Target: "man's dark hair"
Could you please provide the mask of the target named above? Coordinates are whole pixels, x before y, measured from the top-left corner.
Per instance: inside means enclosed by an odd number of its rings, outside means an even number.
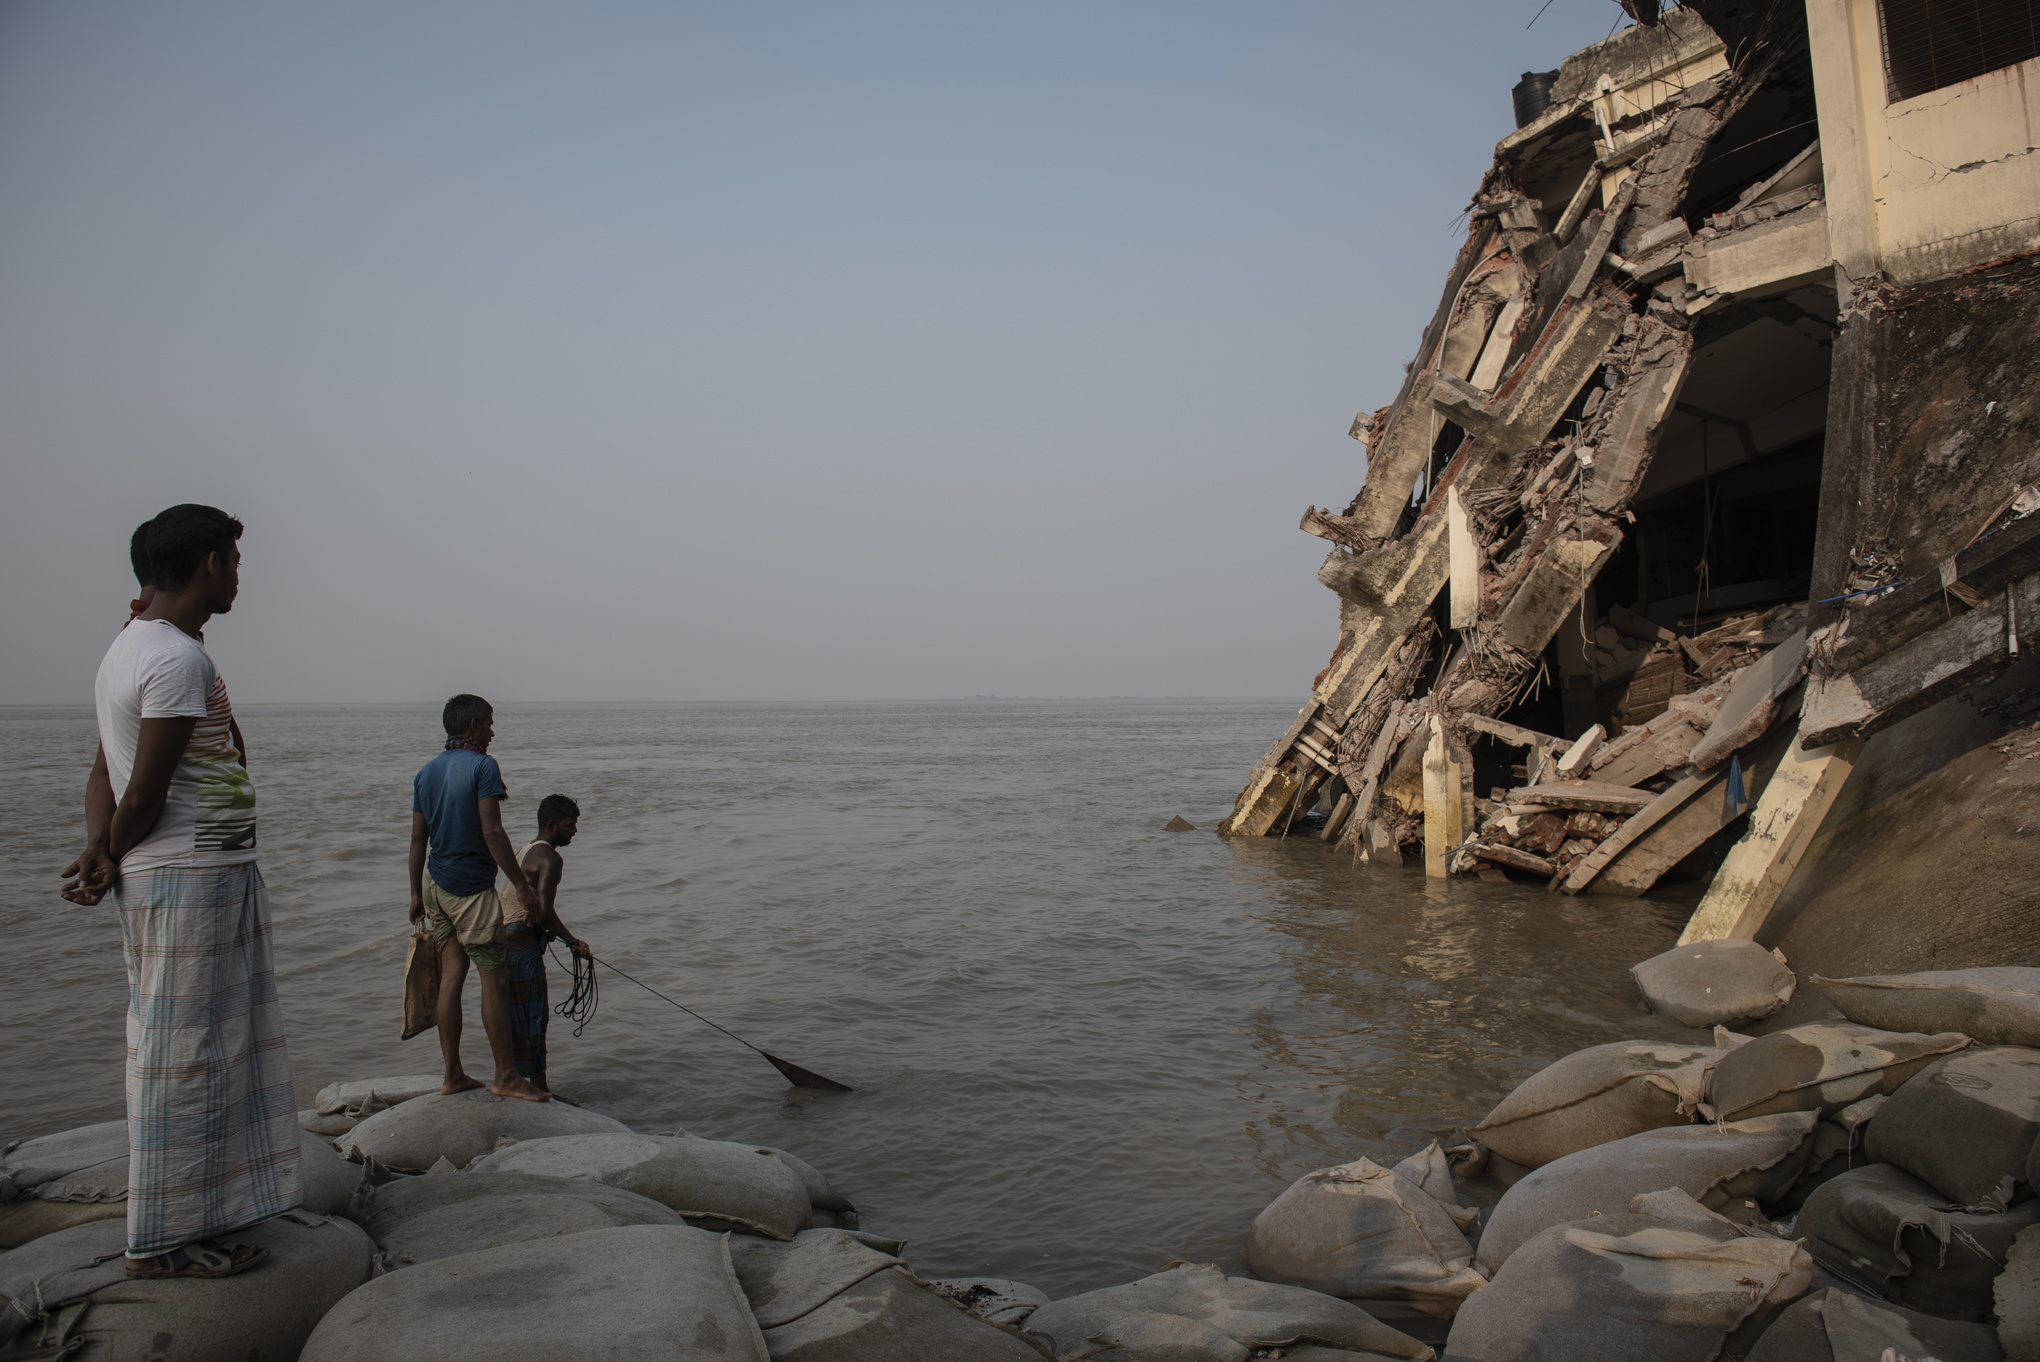
[[[537,823],[541,831],[550,824],[578,818],[580,811],[577,804],[570,797],[552,793],[541,800],[537,810]]]
[[[476,695],[463,693],[456,695],[447,701],[442,716],[444,730],[450,737],[461,737],[477,724],[493,717],[493,707],[484,699]]]
[[[145,522],[134,530],[130,542],[130,561],[139,587],[146,588],[154,585],[153,572],[147,559],[146,533],[153,522]]]
[[[153,585],[161,590],[178,591],[188,586],[198,567],[210,553],[228,554],[243,532],[243,522],[214,507],[197,504],[181,504],[167,509],[137,528],[130,543],[131,564],[141,585]]]

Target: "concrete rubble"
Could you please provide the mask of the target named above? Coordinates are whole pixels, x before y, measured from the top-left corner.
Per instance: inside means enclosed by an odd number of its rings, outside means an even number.
[[[1909,43],[1950,40],[1927,11],[1880,55],[1858,37],[1881,23],[1875,0],[1765,5],[1719,0],[1658,12],[1653,0],[1629,27],[1517,87],[1518,129],[1503,139],[1470,204],[1467,235],[1395,400],[1353,423],[1367,453],[1364,485],[1343,510],[1308,508],[1300,528],[1332,544],[1317,577],[1339,600],[1338,642],[1296,720],[1255,767],[1220,832],[1247,837],[1312,831],[1362,862],[1421,861],[1427,875],[1531,879],[1564,894],[1643,896],[1667,878],[1712,880],[1685,939],[1756,938],[1872,738],[1952,697],[1972,695],[2019,662],[2040,598],[2040,410],[2033,379],[2040,352],[2040,139],[2024,95],[2035,53],[1987,35],[1925,76]]]

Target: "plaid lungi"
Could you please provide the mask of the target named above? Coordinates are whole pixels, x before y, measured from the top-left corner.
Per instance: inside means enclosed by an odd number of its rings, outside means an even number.
[[[302,1204],[295,1095],[274,983],[266,891],[255,863],[219,867],[163,868],[120,877],[114,895],[121,919],[129,992],[126,1063],[129,1157],[128,1254],[146,1256],[254,1224]]]
[[[512,1058],[518,1073],[529,1081],[544,1075],[546,1064],[546,1032],[550,1014],[547,993],[545,936],[535,933],[537,943],[528,947],[512,944],[508,947],[505,965],[510,1017]],[[525,933],[517,933],[513,938],[524,937]]]

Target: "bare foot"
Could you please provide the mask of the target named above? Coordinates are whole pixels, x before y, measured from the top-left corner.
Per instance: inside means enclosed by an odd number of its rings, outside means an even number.
[[[489,1091],[495,1095],[520,1099],[535,1102],[551,1101],[551,1094],[535,1087],[527,1080],[519,1076],[511,1080],[500,1080],[489,1085]]]
[[[480,1081],[462,1072],[457,1078],[449,1080],[442,1084],[440,1091],[442,1095],[449,1095],[461,1092],[480,1088],[485,1085]]]

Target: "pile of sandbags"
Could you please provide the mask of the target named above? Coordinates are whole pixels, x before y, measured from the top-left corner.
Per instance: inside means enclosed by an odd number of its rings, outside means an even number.
[[[898,1255],[899,1243],[837,1229],[804,1231],[788,1242],[731,1234],[728,1241],[735,1272],[771,1357],[778,1362],[852,1362],[896,1358],[928,1362],[1039,1362],[1041,1352],[1014,1328],[969,1311],[951,1294],[915,1277]]]
[[[1446,1351],[1447,1362],[1529,1362],[1533,1359],[1692,1359],[1696,1362],[1719,1357],[1731,1336],[1802,1294],[1812,1282],[1813,1261],[1797,1243],[1751,1234],[1674,1190],[1633,1198],[1627,1209],[1549,1225],[1516,1247],[1486,1290],[1466,1301],[1453,1324]]]
[[[1438,1200],[1404,1176],[1366,1159],[1306,1174],[1255,1217],[1245,1253],[1248,1266],[1263,1280],[1298,1286],[1349,1299],[1409,1300],[1428,1313],[1448,1317],[1463,1299],[1487,1284],[1472,1264],[1473,1252],[1455,1220]]]
[[[1482,1122],[1467,1131],[1483,1145],[1515,1163],[1534,1168],[1588,1148],[1649,1130],[1692,1123],[1705,1097],[1707,1071],[1726,1053],[1718,1048],[1645,1041],[1619,1041],[1587,1048],[1554,1062],[1517,1086]]]
[[[356,1213],[393,1269],[509,1244],[528,1243],[596,1229],[633,1225],[684,1224],[679,1213],[647,1197],[591,1181],[518,1173],[442,1172],[394,1179],[367,1192]]]
[[[460,1169],[510,1143],[573,1135],[629,1132],[621,1122],[588,1110],[558,1102],[541,1103],[501,1097],[480,1088],[449,1095],[434,1092],[404,1101],[367,1117],[337,1141],[340,1152],[357,1162],[371,1160],[387,1170],[421,1174],[443,1161]]]
[[[601,1358],[616,1362],[767,1362],[768,1352],[732,1270],[724,1237],[684,1225],[633,1225],[569,1234],[532,1243],[508,1244],[428,1262],[380,1277],[348,1295],[326,1314],[303,1348],[302,1362],[464,1362],[487,1357]]]
[[[1251,1350],[1313,1346],[1390,1358],[1427,1359],[1434,1355],[1427,1345],[1386,1325],[1349,1302],[1302,1288],[1228,1278],[1213,1265],[1181,1264],[1132,1283],[1085,1293],[1036,1307],[1024,1324],[1058,1362],[1147,1362],[1151,1359],[1244,1362]]]
[[[788,1241],[809,1225],[813,1214],[807,1183],[783,1155],[751,1146],[687,1136],[655,1136],[621,1133],[566,1136],[522,1142],[480,1159],[474,1166],[475,1173],[514,1172],[592,1181],[634,1192],[670,1207],[691,1222]]]
[[[268,1257],[254,1269],[225,1279],[129,1280],[124,1263],[125,1223],[107,1220],[55,1232],[0,1256],[0,1357],[52,1358],[76,1356],[90,1362],[220,1362],[224,1359],[293,1359],[329,1311],[368,1280],[375,1247],[359,1227],[340,1219],[294,1211],[231,1234],[231,1241],[267,1249]],[[399,1356],[376,1348],[361,1356]]]
[[[127,1127],[125,1120],[100,1123],[16,1143],[0,1155],[0,1249],[15,1248],[43,1236],[90,1222],[125,1218],[129,1170]],[[306,1133],[301,1139],[300,1177],[305,1210],[321,1215],[342,1212],[359,1183],[361,1170],[342,1159],[325,1140]]]
[[[1649,1008],[1687,1026],[1704,1027],[1749,1021],[1768,1016],[1792,1000],[1797,982],[1782,955],[1746,940],[1722,939],[1680,945],[1633,967],[1631,972]]]

